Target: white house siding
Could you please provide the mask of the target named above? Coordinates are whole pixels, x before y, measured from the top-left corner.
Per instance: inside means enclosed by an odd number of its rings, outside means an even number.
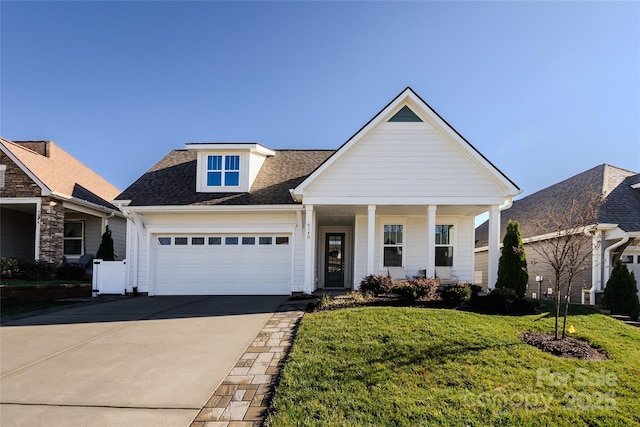
[[[376,199],[387,197],[397,198],[402,205],[402,198],[428,197],[434,199],[441,199],[443,203],[459,198],[494,198],[501,195],[505,189],[489,172],[483,172],[484,168],[467,150],[445,136],[426,123],[382,123],[373,130],[334,163],[328,170],[305,189],[305,198],[324,197],[371,197],[374,204]]]
[[[382,245],[381,236],[384,224],[405,224],[404,268],[407,275],[412,276],[417,275],[419,270],[426,268],[427,252],[427,216],[382,216],[376,216],[374,255],[375,274],[387,274],[387,269],[382,266]],[[453,270],[460,280],[473,282],[474,258],[472,233],[474,232],[474,218],[461,216],[436,216],[436,224],[447,225],[454,225],[454,262]],[[354,286],[357,288],[361,279],[367,275],[367,216],[360,215],[356,216],[354,241],[355,245],[354,276]]]
[[[250,163],[249,172],[249,187],[250,189],[255,180],[265,160],[264,156],[256,154],[250,154],[249,158]]]
[[[126,234],[127,230],[126,225],[126,219],[119,217],[113,217],[108,219],[108,224],[111,231],[114,244],[114,251],[116,255],[116,260],[121,260],[126,258]]]
[[[84,223],[84,253],[95,255],[99,247],[101,240],[102,231],[101,227],[102,223],[102,217],[98,217],[76,212],[68,212],[65,216],[65,222],[73,222],[78,221]],[[67,256],[67,260],[74,262],[80,257],[78,256]]]
[[[252,235],[257,237],[262,234],[276,236],[274,235],[290,236],[289,244],[293,250],[291,260],[296,267],[292,272],[293,280],[292,291],[297,291],[296,284],[304,274],[304,242],[298,243],[301,239],[296,237],[296,227],[297,223],[295,213],[277,214],[264,213],[256,214],[222,213],[208,214],[204,213],[196,214],[188,214],[144,214],[143,219],[145,225],[144,238],[140,241],[136,250],[135,245],[131,245],[131,239],[135,238],[135,228],[131,227],[133,232],[129,234],[131,248],[129,252],[132,256],[137,256],[137,268],[134,260],[128,260],[128,266],[138,271],[137,284],[140,292],[148,292],[153,293],[153,283],[156,267],[154,263],[154,249],[157,244],[157,237],[166,235],[171,236],[179,235],[189,237],[196,236],[227,235]],[[135,272],[130,273],[128,286],[135,284]],[[247,269],[252,267],[248,264]]]

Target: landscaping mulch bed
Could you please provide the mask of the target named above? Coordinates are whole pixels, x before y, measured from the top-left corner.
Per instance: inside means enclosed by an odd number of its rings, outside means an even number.
[[[588,341],[582,339],[571,337],[556,340],[552,334],[536,332],[525,332],[519,337],[523,342],[539,349],[545,352],[561,357],[577,359],[585,361],[601,361],[610,359],[607,353],[602,350],[592,346]]]

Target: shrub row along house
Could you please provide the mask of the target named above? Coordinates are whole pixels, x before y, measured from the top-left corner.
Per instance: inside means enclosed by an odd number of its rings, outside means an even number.
[[[591,244],[585,245],[586,259],[581,272],[571,284],[570,296],[573,302],[600,303],[600,298],[617,258],[626,263],[629,270],[634,272],[636,279],[640,279],[640,174],[613,166],[604,164],[588,170],[514,202],[512,207],[502,212],[501,237],[505,234],[508,221],[513,220],[519,222],[528,263],[529,281],[527,294],[539,293],[536,276],[544,276],[541,292],[545,294],[552,285],[554,272],[533,248],[533,244],[547,244],[555,229],[539,227],[550,223],[542,220],[545,216],[557,217],[563,212],[569,212],[573,203],[585,205],[590,203],[590,194],[594,193],[603,198],[591,223],[595,226]],[[490,224],[484,223],[476,229],[476,268],[484,272],[488,271]]]
[[[85,254],[95,255],[107,225],[111,228],[114,238],[115,251],[123,259],[126,252],[126,218],[111,201],[121,192],[119,190],[57,145],[50,141],[11,141],[0,137],[0,256],[32,260],[37,260],[58,264],[63,261],[76,262]]]
[[[428,277],[434,277],[436,266],[451,266],[460,280],[495,284],[499,254],[500,206],[507,205],[521,190],[422,100],[411,88],[405,89],[337,150],[273,150],[257,143],[191,143],[168,154],[115,199],[129,221],[127,253],[128,285],[151,295],[192,294],[285,294],[314,291],[319,288],[357,288],[363,276],[386,272],[389,266],[402,266],[410,276],[424,269]],[[484,277],[475,276],[474,216],[489,211],[488,269]]]

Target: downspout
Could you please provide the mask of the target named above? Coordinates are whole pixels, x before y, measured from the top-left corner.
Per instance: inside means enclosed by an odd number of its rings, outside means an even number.
[[[604,269],[604,273],[603,282],[605,286],[610,276],[610,254],[612,250],[617,248],[623,245],[629,241],[630,237],[625,235],[621,240],[608,247],[604,251],[604,263],[605,261]],[[595,306],[595,294],[597,283],[593,283],[589,291],[590,293],[590,304]]]
[[[126,264],[128,270],[127,275],[132,282],[132,287],[138,287],[138,271],[139,265],[138,261],[139,251],[139,244],[144,238],[144,223],[138,214],[132,212],[126,208],[122,202],[118,202],[117,206],[136,231],[137,236],[138,238],[134,240],[132,236],[130,243],[132,244],[127,244],[127,251],[129,255],[133,255],[131,258]],[[131,275],[131,270],[133,270],[133,275]],[[128,226],[128,230],[132,229]]]

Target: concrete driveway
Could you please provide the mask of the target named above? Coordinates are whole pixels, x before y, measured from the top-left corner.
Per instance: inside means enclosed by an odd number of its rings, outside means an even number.
[[[110,302],[71,307],[51,313],[5,322],[0,326],[0,425],[7,426],[188,426],[192,420],[286,296],[180,296],[124,298]]]

